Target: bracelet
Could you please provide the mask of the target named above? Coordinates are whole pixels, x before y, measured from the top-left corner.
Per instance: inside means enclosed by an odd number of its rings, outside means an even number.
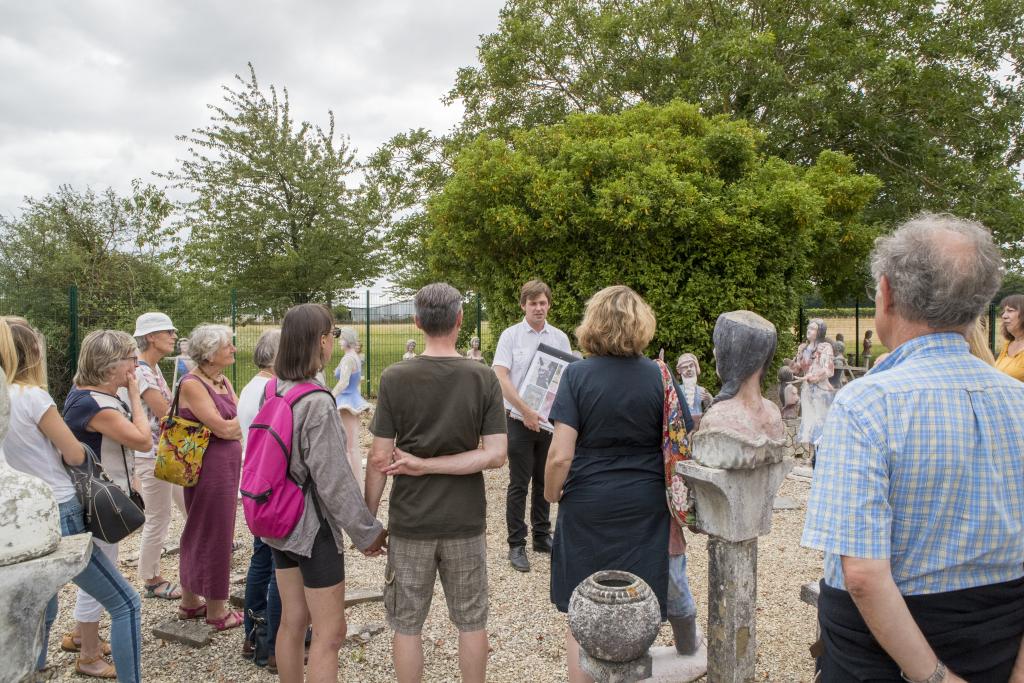
[[[947,669],[944,663],[938,659],[935,670],[927,679],[919,681],[909,678],[901,670],[900,674],[901,678],[908,683],[941,683],[945,680],[947,673]]]

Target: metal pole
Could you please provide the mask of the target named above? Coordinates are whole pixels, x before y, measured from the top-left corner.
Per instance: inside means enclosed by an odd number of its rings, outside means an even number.
[[[371,396],[371,362],[370,307],[370,291],[368,288],[365,293],[365,332],[366,342],[365,346],[366,368],[366,375],[365,379],[366,385],[366,395]]]
[[[477,293],[475,295],[476,302],[477,324],[477,331],[476,335],[480,342],[482,347],[482,305],[480,295],[481,294]]]
[[[231,290],[231,317],[232,339],[232,343],[237,349],[237,290],[233,288]],[[238,386],[237,375],[237,369],[238,365],[237,360],[232,366],[232,384],[237,387]]]
[[[804,309],[802,303],[799,307],[798,319],[797,332],[797,343],[799,344],[802,339],[803,332],[805,328],[804,319]]]
[[[989,341],[992,352],[995,356],[997,354],[996,345],[996,307],[994,304],[990,304],[989,313]]]
[[[855,365],[860,368],[860,328],[859,324],[860,314],[860,308],[859,295],[855,301],[855,337],[854,342],[855,346],[856,360]]]
[[[68,352],[72,378],[77,371],[77,361],[79,350],[79,308],[78,291],[77,286],[73,285],[69,289],[69,328],[70,330]]]

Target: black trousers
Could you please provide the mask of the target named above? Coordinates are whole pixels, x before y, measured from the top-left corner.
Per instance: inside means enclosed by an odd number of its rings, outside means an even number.
[[[544,430],[537,432],[528,429],[521,421],[507,417],[508,441],[508,458],[510,473],[506,504],[506,520],[508,531],[508,543],[510,547],[526,545],[527,527],[525,521],[525,510],[528,491],[530,494],[530,519],[533,538],[538,539],[549,537],[551,533],[550,514],[550,505],[544,498],[544,471],[552,434]],[[528,490],[532,482],[532,491]]]

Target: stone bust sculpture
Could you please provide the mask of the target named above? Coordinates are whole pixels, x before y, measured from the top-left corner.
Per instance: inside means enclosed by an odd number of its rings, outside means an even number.
[[[753,467],[782,459],[786,445],[785,428],[779,408],[761,395],[760,384],[774,357],[777,344],[777,333],[773,324],[756,313],[740,310],[719,315],[713,334],[714,350],[717,372],[722,381],[722,387],[711,407],[703,416],[699,430],[694,434],[693,449],[694,459],[705,466],[729,469]]]

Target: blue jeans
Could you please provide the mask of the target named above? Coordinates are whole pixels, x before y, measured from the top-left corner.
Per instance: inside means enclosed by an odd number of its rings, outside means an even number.
[[[139,595],[104,554],[92,545],[89,562],[85,569],[72,581],[97,600],[111,614],[111,650],[119,681],[132,683],[141,682],[141,600]],[[60,523],[62,536],[71,536],[86,532],[82,509],[76,498],[68,502],[59,504]],[[37,660],[37,669],[45,668],[50,630],[57,616],[58,602],[56,595],[47,605],[42,649]]]
[[[696,605],[691,593],[686,573],[686,554],[680,555],[669,555],[669,580],[667,594],[667,613],[670,618],[682,618],[695,616],[697,612]]]
[[[281,602],[278,590],[271,546],[266,545],[259,537],[254,537],[253,552],[246,578],[244,623],[245,637],[248,638],[254,624],[249,614],[250,610],[257,614],[266,613],[270,653],[274,654],[276,638],[281,616]]]

